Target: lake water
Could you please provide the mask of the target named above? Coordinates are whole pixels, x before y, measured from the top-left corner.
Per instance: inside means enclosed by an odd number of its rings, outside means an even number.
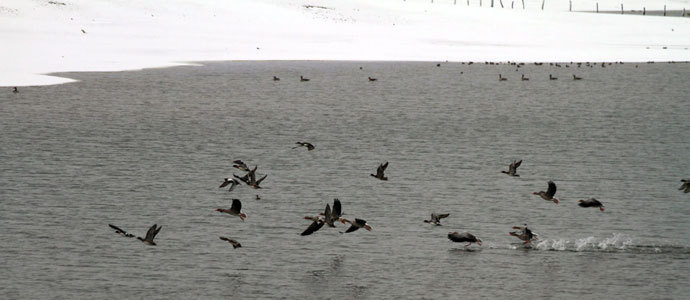
[[[690,195],[679,191],[680,179],[690,177],[690,97],[690,64],[619,64],[591,67],[536,65],[521,66],[449,63],[369,62],[222,62],[193,66],[126,72],[61,74],[81,81],[57,86],[25,87],[15,94],[5,87],[0,95],[0,292],[1,298],[119,299],[124,298],[306,298],[310,299],[567,298],[571,299],[690,298]],[[342,201],[345,217],[366,219],[374,230],[340,234],[347,227],[325,228],[308,237],[298,235],[311,223],[301,217],[316,214],[336,197]],[[218,188],[224,177],[244,174],[231,166],[239,158],[268,176],[258,191],[243,185],[231,192]],[[109,222],[141,237],[154,222],[162,226],[155,248],[112,232]],[[507,232],[526,222],[540,237],[531,248],[524,248]],[[451,243],[446,236],[450,231],[469,231],[484,241],[482,246]],[[560,205],[545,201],[530,193],[546,189],[549,179],[557,183]],[[229,207],[231,198],[241,198],[247,221],[214,211]],[[577,200],[592,197],[602,200],[607,210],[577,207]],[[451,213],[439,227],[422,223],[433,212]],[[500,173],[515,159],[524,160],[516,178]],[[390,162],[384,182],[369,176],[384,161]],[[218,236],[229,236],[244,246],[235,250]],[[297,141],[311,141],[317,149],[292,148]],[[499,72],[509,80],[498,82]],[[312,79],[300,83],[299,75]],[[523,72],[530,80],[518,80]],[[584,79],[572,81],[572,73]],[[548,73],[560,78],[551,82]]]

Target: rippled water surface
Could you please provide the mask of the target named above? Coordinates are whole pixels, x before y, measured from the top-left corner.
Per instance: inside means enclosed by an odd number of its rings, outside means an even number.
[[[690,195],[679,191],[680,179],[690,177],[690,97],[690,64],[617,64],[593,67],[517,66],[449,63],[341,62],[224,62],[194,66],[126,72],[62,74],[81,81],[54,86],[20,88],[18,95],[5,87],[0,95],[0,295],[4,298],[319,298],[371,299],[394,298],[690,298]],[[366,219],[374,230],[340,234],[346,227],[324,228],[308,237],[298,235],[310,224],[301,217],[316,214],[336,197],[342,201],[345,217]],[[268,176],[258,191],[243,185],[231,192],[217,188],[224,177],[243,173],[231,167],[234,159],[241,159]],[[142,237],[154,222],[163,226],[155,248],[112,232],[109,222]],[[541,237],[529,248],[507,234],[512,226],[527,223]],[[445,238],[449,231],[470,231],[485,242],[465,249]],[[558,206],[530,194],[545,189],[548,179],[557,182]],[[230,198],[241,198],[247,221],[213,211],[230,207]],[[577,207],[577,200],[595,196],[607,206],[605,212]],[[422,222],[432,212],[450,212],[442,227]],[[368,176],[384,161],[390,162],[385,183]],[[514,159],[524,160],[516,178],[500,173]],[[315,151],[291,148],[302,139],[316,144]],[[235,250],[218,236],[234,237],[244,246]],[[499,72],[509,81],[497,81]],[[299,75],[312,79],[300,83]],[[518,80],[523,72],[530,80]],[[572,73],[584,78],[575,82]],[[560,78],[549,82],[548,74]]]

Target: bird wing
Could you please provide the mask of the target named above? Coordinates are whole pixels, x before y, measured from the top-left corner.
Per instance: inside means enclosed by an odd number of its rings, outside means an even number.
[[[338,218],[342,215],[342,211],[341,204],[340,200],[336,198],[333,203],[332,215],[337,219]]]
[[[155,238],[157,224],[153,224],[148,230],[144,240],[153,241],[154,236]]]
[[[453,233],[449,233],[448,236],[449,239],[454,242],[462,242],[466,241],[466,236],[463,234],[455,232]]]
[[[325,221],[328,225],[332,227],[334,226],[333,221],[331,209],[329,204],[327,204],[327,205],[324,212],[324,217]]]
[[[115,230],[123,233],[124,234],[126,234],[126,232],[120,228],[114,225],[110,224],[108,224],[109,226],[110,227]]]
[[[358,230],[360,227],[354,225],[350,225],[352,226],[348,228],[345,232],[346,233],[348,233]]]
[[[222,188],[226,186],[232,182],[232,181],[228,179],[230,178],[225,178],[223,183],[218,187],[221,188]]]
[[[226,241],[230,242],[232,240],[226,237],[219,237],[220,239]]]
[[[447,214],[438,214],[436,215],[438,218],[439,219],[445,218],[449,216],[449,213],[445,213]]]
[[[233,175],[234,177],[249,185],[249,176],[247,173],[245,176],[241,177],[234,174]]]
[[[265,175],[257,181],[256,180],[255,185],[259,185],[268,175],[267,174]]]
[[[250,173],[247,174],[249,178],[249,182],[251,186],[252,185],[256,183],[256,177],[255,172],[258,167],[259,166],[254,166],[256,167],[248,172]]]
[[[385,170],[388,166],[388,162],[386,162],[386,163],[382,165],[382,171],[386,171]]]
[[[235,213],[240,213],[242,204],[241,205],[241,201],[238,199],[232,199],[233,202],[232,203],[230,210]]]
[[[319,220],[312,222],[312,223],[306,230],[301,233],[301,236],[304,236],[309,235],[319,230],[324,224],[324,222],[320,220]]]
[[[314,145],[310,143],[306,143],[306,145],[308,149],[308,150],[312,150],[316,147]]]
[[[553,197],[555,194],[557,189],[556,185],[553,181],[549,181],[548,184],[548,188],[546,192],[546,195],[550,197]]]

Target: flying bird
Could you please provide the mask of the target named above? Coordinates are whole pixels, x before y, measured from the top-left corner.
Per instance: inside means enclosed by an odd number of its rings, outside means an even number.
[[[339,199],[335,198],[333,204],[333,208],[334,209],[330,210],[328,205],[327,204],[326,210],[324,214],[325,222],[329,227],[335,227],[334,223],[341,220],[342,212],[342,208],[341,203]]]
[[[149,229],[146,234],[145,238],[137,237],[137,239],[148,245],[155,246],[157,244],[153,241],[155,237],[162,228],[162,226],[161,226],[157,228],[157,224],[153,224]]]
[[[368,77],[368,79],[370,82],[377,81],[377,78]]]
[[[604,211],[605,209],[604,205],[601,202],[594,198],[588,198],[590,199],[582,200],[578,200],[578,205],[581,207],[599,207],[600,211]]]
[[[241,160],[237,160],[233,161],[234,165],[232,166],[242,171],[249,171],[249,169],[247,165]]]
[[[441,219],[444,218],[448,217],[449,215],[448,213],[442,214],[431,213],[431,218],[428,220],[424,220],[425,223],[428,223],[433,224],[439,226],[441,225]]]
[[[128,233],[120,228],[114,225],[110,224],[108,224],[109,226],[110,227],[115,230],[115,232],[125,237],[130,237],[128,238],[134,237],[134,235],[129,233]]]
[[[308,142],[297,142],[295,143],[299,146],[293,147],[293,149],[301,147],[306,147],[308,150],[309,151],[313,150],[315,147],[314,145]]]
[[[230,184],[228,191],[230,191],[234,190],[235,187],[241,183],[236,179],[234,178],[224,178],[224,182],[218,187],[221,188],[222,188]]]
[[[476,243],[480,246],[482,245],[482,241],[474,236],[474,235],[468,232],[464,232],[460,233],[456,232],[452,232],[448,233],[448,239],[449,239],[454,242],[465,242],[469,243],[464,246],[465,248],[472,244],[472,243]]]
[[[552,201],[556,204],[558,204],[559,200],[555,198],[554,198],[557,188],[554,182],[552,181],[548,181],[548,188],[546,192],[542,191],[537,192],[533,192],[534,195],[538,195],[543,199],[548,201]]]
[[[682,181],[683,183],[679,189],[684,191],[684,193],[689,193],[690,191],[690,179],[681,179],[681,183]]]
[[[383,180],[388,180],[388,179],[384,174],[384,172],[388,165],[388,162],[384,163],[386,164],[381,164],[378,166],[376,175],[372,174],[369,174],[372,176],[378,179]]]
[[[247,216],[247,215],[241,212],[241,209],[242,205],[240,200],[238,199],[232,199],[232,204],[230,209],[223,209],[219,208],[215,210],[222,213],[227,213],[231,215],[240,217],[240,218],[244,223],[244,221]]]
[[[249,179],[247,184],[253,188],[257,189],[261,189],[260,184],[268,175],[269,174],[266,174],[261,178],[257,180],[256,181],[256,177],[255,172],[258,166],[254,166],[256,167],[250,171],[247,175],[249,176]]]
[[[532,239],[536,239],[536,235],[527,227],[527,224],[524,224],[524,226],[513,226],[512,229],[520,230],[518,231],[510,232],[509,234],[518,238],[524,242],[523,244],[531,243]]]
[[[508,176],[513,176],[517,177],[521,176],[516,173],[517,168],[521,165],[522,161],[523,160],[516,161],[514,160],[509,166],[509,170],[507,171],[502,171],[500,172],[510,175]]]
[[[341,221],[344,225],[345,223],[349,223],[352,225],[345,232],[345,233],[349,233],[357,230],[361,228],[363,228],[371,232],[372,228],[365,220],[356,218],[354,222],[343,218],[341,218]]]
[[[228,242],[232,245],[234,249],[241,247],[243,246],[237,241],[236,240],[225,237],[219,237],[220,239]]]

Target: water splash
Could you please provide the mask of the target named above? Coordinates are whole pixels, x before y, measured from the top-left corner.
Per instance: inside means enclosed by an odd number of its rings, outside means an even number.
[[[562,251],[574,251],[578,252],[583,251],[610,251],[625,250],[633,245],[633,239],[626,235],[618,233],[613,233],[611,237],[599,238],[592,236],[584,238],[578,239],[572,242],[567,239],[546,239],[536,242],[534,247],[539,250]]]

